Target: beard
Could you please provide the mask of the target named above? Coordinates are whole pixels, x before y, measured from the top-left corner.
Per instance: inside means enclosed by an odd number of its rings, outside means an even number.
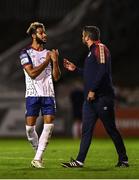
[[[41,45],[45,45],[46,43],[46,39],[40,39],[36,34],[36,42]]]

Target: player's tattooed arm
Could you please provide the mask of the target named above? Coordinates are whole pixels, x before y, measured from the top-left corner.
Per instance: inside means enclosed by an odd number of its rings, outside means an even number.
[[[34,79],[39,75],[40,75],[42,71],[46,68],[49,63],[51,59],[50,53],[48,52],[46,56],[46,60],[41,64],[39,66],[33,67],[33,65],[31,64],[27,64],[24,68],[28,74],[32,79]]]

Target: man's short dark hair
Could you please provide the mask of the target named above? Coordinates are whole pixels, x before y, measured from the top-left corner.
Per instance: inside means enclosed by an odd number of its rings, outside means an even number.
[[[41,23],[37,22],[33,22],[33,24],[32,22],[27,30],[27,34],[29,35],[33,35],[32,34],[36,33],[37,28],[43,28],[45,32],[45,26]]]
[[[100,38],[100,31],[98,27],[94,26],[85,26],[83,29],[83,30],[89,37],[91,39],[95,41],[99,40]]]

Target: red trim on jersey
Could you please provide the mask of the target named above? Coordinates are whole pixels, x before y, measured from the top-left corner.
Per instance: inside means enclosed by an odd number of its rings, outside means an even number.
[[[94,52],[95,55],[97,60],[98,60],[99,63],[100,61],[100,54],[99,45],[100,41],[96,41],[95,44],[96,46]],[[102,44],[104,47],[105,60],[107,61],[109,56],[109,52],[108,48],[104,45]]]
[[[99,40],[97,41],[93,41],[94,44],[97,45],[102,42]]]

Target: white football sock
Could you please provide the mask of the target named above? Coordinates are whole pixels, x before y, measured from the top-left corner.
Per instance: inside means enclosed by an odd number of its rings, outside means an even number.
[[[36,131],[35,126],[30,126],[26,125],[26,133],[28,140],[32,145],[33,149],[36,151],[38,147],[38,136]]]
[[[41,135],[39,139],[39,143],[38,148],[36,154],[34,158],[36,160],[42,160],[42,156],[45,149],[48,143],[48,141],[51,136],[54,125],[55,124],[44,124],[43,130]]]

